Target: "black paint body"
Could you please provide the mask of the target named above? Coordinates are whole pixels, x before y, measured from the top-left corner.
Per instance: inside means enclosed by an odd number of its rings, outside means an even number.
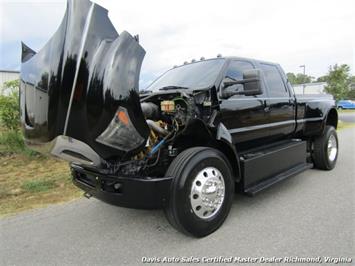
[[[31,144],[39,144],[52,141],[59,135],[65,135],[86,143],[98,153],[103,159],[122,155],[121,151],[102,145],[94,140],[107,128],[119,106],[125,107],[128,111],[131,121],[140,135],[145,139],[150,134],[142,113],[139,101],[138,90],[139,73],[145,52],[136,39],[126,32],[118,34],[109,19],[105,9],[88,1],[76,1],[70,0],[67,4],[67,9],[61,25],[49,42],[36,54],[24,44],[21,69],[21,116],[26,140]],[[67,116],[67,132],[64,131]],[[76,70],[78,72],[76,83],[75,78]]]
[[[123,160],[143,149],[145,142],[128,152],[100,143],[96,140],[108,127],[120,106],[126,110],[136,132],[146,141],[149,135],[149,129],[142,112],[138,90],[139,73],[145,52],[136,39],[126,32],[118,35],[107,15],[107,10],[88,1],[77,1],[69,0],[67,10],[59,28],[52,38],[37,54],[23,44],[20,94],[21,118],[26,142],[33,147],[50,143],[60,136],[68,137],[66,144],[70,151],[71,138],[83,143],[88,147],[75,150],[73,145],[73,152],[82,151],[82,156],[90,158],[85,152],[93,153],[104,162]],[[197,91],[193,88],[186,90],[165,91],[151,94],[184,93],[190,95],[192,100],[200,91],[206,91],[211,98],[214,113],[200,114],[190,120],[184,134],[179,135],[180,149],[206,145],[219,149],[226,154],[232,167],[236,182],[247,185],[265,181],[266,176],[262,174],[263,169],[259,169],[260,175],[245,174],[245,169],[255,169],[249,164],[242,168],[241,157],[249,150],[297,138],[303,141],[300,145],[293,145],[298,154],[293,162],[306,162],[306,142],[323,133],[326,123],[337,127],[337,114],[333,98],[329,96],[296,96],[283,71],[279,65],[251,59],[231,57],[223,58],[224,64],[213,86]],[[154,177],[141,176],[127,177],[106,175],[103,170],[106,166],[98,162],[95,167],[76,164],[72,165],[74,183],[85,191],[103,200],[123,206],[151,208],[164,206],[167,200],[171,177],[158,176]],[[220,96],[228,67],[235,61],[242,61],[259,70],[264,64],[276,67],[280,74],[285,92],[283,97],[274,97],[269,93],[273,88],[269,87],[264,76],[261,81],[262,93],[254,96],[237,95],[225,99]],[[123,184],[121,189],[112,191],[112,184]],[[270,170],[267,175],[275,174],[276,169]]]
[[[231,57],[227,59],[226,66],[232,61],[246,61],[251,63],[256,68],[260,68],[260,63],[266,63],[277,67],[283,79],[284,86],[287,91],[287,96],[281,97],[273,97],[269,95],[270,89],[264,79],[262,78],[263,94],[254,96],[233,96],[227,99],[221,99],[220,106],[221,120],[232,136],[233,142],[239,150],[249,149],[262,143],[263,144],[271,143],[277,140],[296,137],[311,137],[321,134],[324,128],[327,117],[330,110],[336,113],[335,106],[335,102],[332,96],[328,95],[295,95],[292,87],[289,83],[281,67],[277,64],[250,59]],[[220,88],[222,84],[218,83],[216,87]],[[225,73],[220,74],[223,77]]]

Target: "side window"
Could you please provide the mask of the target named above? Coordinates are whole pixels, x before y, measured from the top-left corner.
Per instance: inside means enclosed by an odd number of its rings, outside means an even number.
[[[252,64],[249,62],[245,61],[241,61],[233,60],[235,61],[231,61],[226,73],[226,77],[228,77],[232,79],[237,80],[243,79],[243,71],[254,68]]]
[[[238,60],[234,60],[232,61],[231,61],[228,67],[226,72],[225,77],[226,78],[233,80],[239,80],[243,79],[243,72],[246,70],[253,69],[254,67],[250,62]],[[242,91],[243,89],[243,85],[239,84],[237,84],[226,88],[226,90],[235,91]],[[245,97],[245,95],[236,95],[232,97]]]
[[[289,97],[288,91],[287,91],[282,79],[281,75],[276,66],[267,64],[261,64],[261,67],[263,71],[269,90],[270,97]]]

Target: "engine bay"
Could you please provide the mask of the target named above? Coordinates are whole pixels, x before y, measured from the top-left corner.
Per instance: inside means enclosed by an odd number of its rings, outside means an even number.
[[[191,122],[196,119],[203,120],[207,120],[211,117],[212,109],[210,90],[189,94],[184,92],[147,94],[141,96],[141,106],[142,112],[150,129],[150,133],[145,145],[144,149],[126,159],[122,158],[119,162],[111,162],[109,166],[110,173],[123,176],[146,175],[153,175],[157,176],[164,175],[166,168],[172,160],[183,149],[177,141]]]

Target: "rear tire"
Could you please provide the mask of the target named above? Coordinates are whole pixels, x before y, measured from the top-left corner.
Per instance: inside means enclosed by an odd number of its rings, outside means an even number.
[[[170,176],[174,177],[170,190],[170,196],[168,204],[165,210],[166,216],[171,225],[181,232],[198,237],[203,237],[210,234],[216,230],[222,225],[230,210],[234,196],[234,181],[229,163],[223,154],[218,150],[206,147],[194,147],[186,150],[179,154],[170,165],[165,176]]]
[[[336,131],[334,127],[327,125],[323,134],[314,140],[313,147],[313,151],[312,156],[313,162],[316,168],[324,170],[330,170],[335,167],[338,155],[338,139]]]

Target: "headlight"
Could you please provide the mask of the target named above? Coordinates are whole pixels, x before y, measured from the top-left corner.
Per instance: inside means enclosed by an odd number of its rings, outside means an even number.
[[[98,137],[97,137],[96,141],[105,145],[125,151],[129,151],[137,148],[144,143],[144,139],[137,131],[133,125],[129,117],[127,110],[123,107],[119,107],[114,117],[105,131]]]

